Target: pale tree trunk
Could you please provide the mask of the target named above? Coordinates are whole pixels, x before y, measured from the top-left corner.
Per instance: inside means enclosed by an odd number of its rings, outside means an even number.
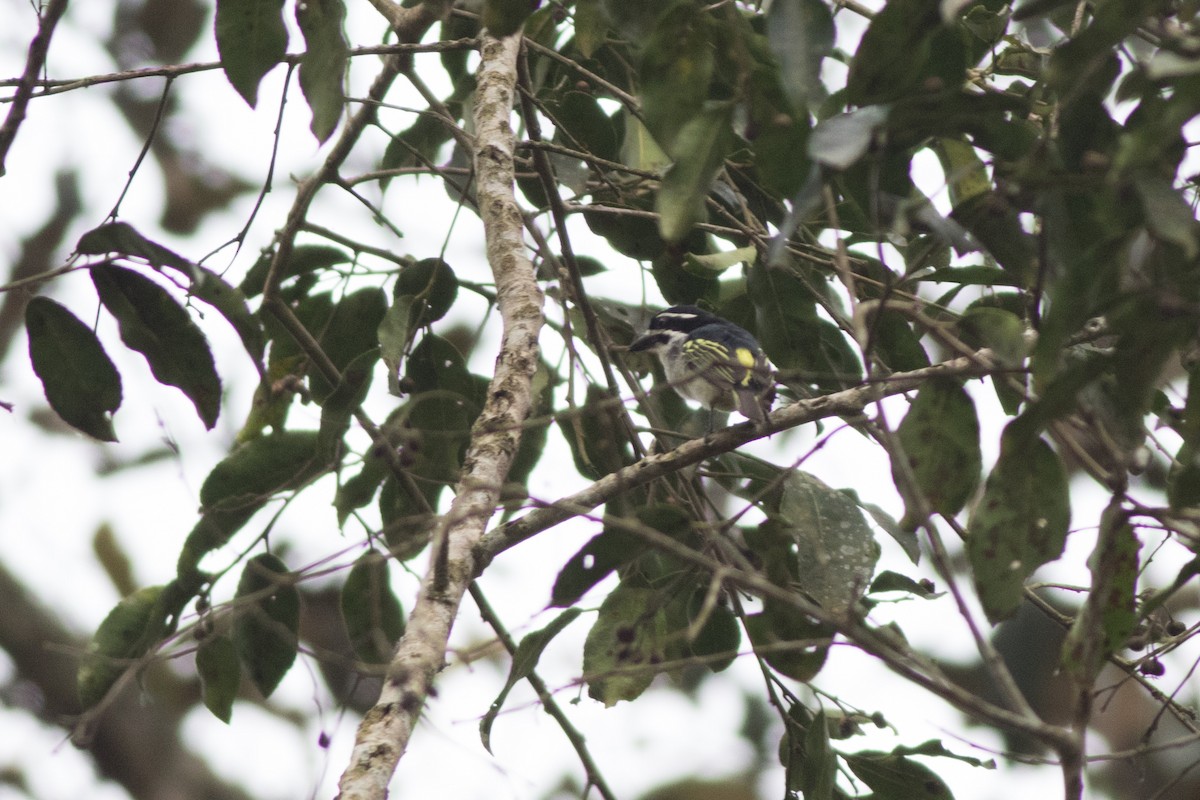
[[[437,674],[442,669],[449,635],[463,597],[476,574],[474,550],[498,504],[500,494],[519,443],[521,427],[532,407],[532,378],[539,362],[538,337],[542,324],[542,295],[523,242],[523,216],[515,200],[513,155],[515,142],[511,121],[521,34],[499,40],[485,34],[481,40],[481,63],[474,103],[476,199],[485,230],[488,257],[497,287],[497,301],[503,324],[501,346],[483,410],[475,423],[453,503],[445,516],[439,520],[432,543],[430,564],[403,637],[396,647],[379,700],[360,723],[352,756],[339,784],[341,800],[383,799]]]

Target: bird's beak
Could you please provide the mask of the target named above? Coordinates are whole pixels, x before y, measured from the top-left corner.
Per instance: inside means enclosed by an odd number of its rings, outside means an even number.
[[[653,334],[647,333],[634,339],[628,346],[628,352],[643,352],[652,349],[658,343],[656,338]]]

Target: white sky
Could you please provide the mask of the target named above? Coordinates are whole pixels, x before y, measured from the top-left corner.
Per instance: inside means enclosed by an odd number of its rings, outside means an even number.
[[[210,467],[225,454],[247,409],[255,380],[237,339],[221,321],[204,325],[228,391],[218,428],[206,433],[183,395],[154,383],[141,357],[120,347],[113,324],[102,315],[99,331],[126,382],[125,402],[115,421],[121,443],[101,447],[74,436],[48,436],[26,423],[26,415],[43,404],[20,339],[0,372],[0,399],[16,404],[16,414],[0,414],[0,559],[77,631],[92,631],[118,597],[92,556],[90,538],[101,521],[111,523],[143,586],[171,579],[180,543],[194,522],[199,487]],[[761,675],[748,657],[705,685],[695,702],[677,693],[657,692],[607,710],[572,686],[590,616],[583,617],[546,651],[541,671],[580,730],[618,796],[627,798],[684,775],[720,777],[742,770],[751,756],[739,735],[743,692],[761,693]],[[476,725],[504,681],[496,664],[452,665],[442,676],[393,787],[406,795],[500,800],[546,796],[565,771],[581,775],[564,737],[523,685],[514,690],[493,730],[494,759],[480,747]],[[0,259],[13,260],[23,237],[42,223],[53,201],[53,174],[65,166],[80,167],[86,212],[66,238],[68,244],[105,219],[142,145],[107,102],[112,84],[34,101],[0,184]],[[247,704],[238,704],[228,727],[201,709],[188,718],[184,734],[221,774],[244,784],[256,798],[331,797],[353,740],[354,724],[331,705],[310,662],[297,662],[271,703],[313,717],[302,729]],[[869,712],[881,709],[898,728],[838,744],[847,752],[941,738],[953,750],[986,759],[1002,743],[988,731],[964,726],[960,715],[848,646],[837,646],[816,685]],[[262,85],[259,110],[248,109],[217,72],[182,77],[174,90],[184,109],[168,134],[256,183],[265,173],[284,70],[276,69]],[[384,209],[406,237],[397,241],[338,190],[324,190],[310,219],[359,240],[423,258],[439,253],[455,210],[438,181],[426,178],[412,185],[393,184]],[[557,569],[598,529],[595,524],[574,521],[502,555],[481,583],[517,636],[548,623],[554,612],[543,613]],[[87,759],[62,742],[62,732],[0,707],[0,768],[19,767],[30,781],[33,796],[50,800],[76,797],[121,798],[122,789],[96,780]],[[226,250],[207,264],[237,282],[283,219],[292,197],[288,175],[306,175],[324,155],[308,132],[308,111],[296,92],[289,102],[275,185],[234,263]],[[156,166],[148,159],[122,207],[122,218],[152,237],[196,259],[239,232],[255,198],[243,196],[226,212],[209,215],[195,236],[180,240],[154,228],[163,198]],[[882,453],[848,430],[804,465],[832,487],[857,487],[861,497],[899,515],[901,511]],[[283,516],[275,542],[288,538],[290,566],[312,563],[350,545],[361,534],[348,524],[346,538],[337,534],[329,480],[311,489]],[[73,3],[50,49],[49,75],[68,78],[117,69],[94,41],[111,23],[111,2]],[[1058,769],[1002,765],[996,774],[941,758],[932,764],[961,800],[1056,795],[1062,781]],[[967,660],[974,652],[949,598],[888,608],[917,647],[952,660]],[[19,75],[35,19],[27,1],[0,0],[0,77]],[[464,211],[450,238],[446,258],[464,280],[490,281],[476,219]],[[602,256],[614,271],[589,281],[590,291],[629,298],[632,262],[608,252],[581,222],[571,229],[576,248]],[[553,499],[585,484],[570,468],[565,446],[555,437],[529,487],[533,495]],[[96,479],[101,458],[134,459],[167,438],[179,443],[182,457]],[[57,279],[49,291],[84,319],[95,311],[94,293],[85,274]],[[970,386],[984,417],[985,459],[991,464],[1002,420],[988,386]],[[1048,571],[1056,579],[1081,581],[1091,534],[1073,535],[1068,560]],[[754,447],[784,463],[814,441],[811,428]],[[351,41],[371,41],[383,27],[367,4],[351,4]],[[458,647],[484,640],[489,635],[468,600],[453,638]],[[927,561],[914,568],[884,535],[881,568],[932,578]],[[1080,485],[1074,528],[1094,525],[1100,494]],[[936,162],[925,159],[919,182],[944,203]],[[361,94],[376,65],[369,57],[355,62],[352,91]],[[378,381],[368,409],[380,420],[393,403]],[[409,609],[417,580],[397,569],[393,581]],[[763,797],[780,795],[782,769],[760,776]],[[215,46],[206,36],[187,60],[216,60]],[[484,306],[472,300],[453,312],[460,319],[478,321]],[[355,156],[345,175],[374,168],[376,154]],[[419,107],[399,80],[389,101]],[[291,423],[317,422],[315,409],[296,408]],[[12,665],[0,654],[0,682],[12,677]],[[319,731],[333,738],[327,753],[316,746]],[[471,367],[486,374],[492,357],[483,355]],[[903,414],[902,400],[889,406],[893,425]],[[604,594],[595,589],[583,604],[595,608]],[[0,800],[21,796],[0,783]],[[248,542],[251,525],[225,557]],[[145,82],[152,96],[162,89],[158,79]],[[842,14],[843,35],[853,27]],[[647,284],[649,303],[660,301]]]

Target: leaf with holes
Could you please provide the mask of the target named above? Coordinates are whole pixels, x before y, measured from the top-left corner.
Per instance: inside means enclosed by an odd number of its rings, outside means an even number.
[[[858,505],[846,493],[833,489],[808,473],[793,471],[784,482],[777,518],[768,522],[779,524],[794,544],[792,553],[795,563],[796,585],[829,612],[839,614],[850,608],[866,591],[880,553],[880,548]]]
[[[613,590],[601,605],[597,620],[589,632],[584,645],[583,669],[589,696],[609,706],[623,700],[635,700],[649,687],[663,660],[668,637],[667,620],[661,609],[654,611],[660,594],[650,589],[629,586],[623,583]]]
[[[947,378],[935,378],[923,384],[896,432],[917,490],[921,492],[933,513],[952,515],[958,513],[970,498],[979,482],[982,460],[979,438],[979,424],[974,403],[957,380]],[[922,519],[918,508],[908,508],[906,516],[910,528],[918,525]],[[904,471],[893,465],[893,476],[898,486],[906,479]]]
[[[983,495],[972,514],[968,528],[967,549],[977,590],[987,616],[994,623],[1014,614],[1021,601],[1024,582],[1038,567],[1057,558],[1062,554],[1070,522],[1070,508],[1066,473],[1058,457],[1044,440],[1020,431],[1019,420],[1009,424],[1002,436],[1000,457],[986,481]]]

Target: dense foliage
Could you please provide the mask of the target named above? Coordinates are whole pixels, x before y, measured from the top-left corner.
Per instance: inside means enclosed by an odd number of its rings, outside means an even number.
[[[1128,681],[1174,725],[1191,766],[1200,760],[1194,694],[1154,684],[1173,650],[1195,655],[1194,627],[1175,620],[1195,612],[1200,490],[1200,229],[1189,149],[1200,104],[1200,6],[1167,0],[983,2],[892,0],[878,8],[822,0],[601,2],[374,3],[392,27],[380,44],[346,41],[343,0],[217,0],[214,33],[227,83],[250,105],[267,102],[258,87],[272,69],[294,69],[324,161],[290,188],[295,199],[269,247],[219,271],[196,249],[164,246],[153,221],[113,215],[78,238],[66,269],[11,277],[6,299],[31,285],[91,279],[95,301],[23,300],[30,366],[62,421],[101,442],[118,438],[126,380],[108,353],[124,347],[143,356],[161,392],[182,391],[207,429],[224,413],[246,414],[235,442],[199,488],[201,507],[168,583],[129,592],[100,625],[78,670],[81,707],[92,718],[147,665],[193,651],[204,705],[234,726],[245,677],[268,698],[300,652],[303,584],[328,566],[289,564],[273,528],[296,496],[323,491],[343,536],[330,529],[329,552],[343,554],[340,623],[360,673],[419,668],[392,653],[397,640],[446,651],[421,620],[409,626],[390,577],[399,561],[427,572],[421,595],[403,606],[439,603],[520,543],[580,515],[594,515],[596,535],[560,568],[549,602],[562,616],[514,643],[510,680],[481,724],[485,746],[510,687],[528,678],[556,717],[565,719],[537,675],[538,660],[568,625],[590,625],[577,665],[588,696],[607,705],[638,701],[664,673],[683,690],[745,658],[759,662],[786,785],[772,791],[802,798],[951,796],[937,769],[948,758],[986,765],[937,740],[879,751],[855,742],[872,723],[904,733],[905,720],[814,691],[835,641],[864,650],[905,680],[1008,736],[1007,756],[1048,755],[1062,772],[1065,797],[1080,798],[1086,779],[1129,793],[1116,774],[1087,765],[1098,746],[1085,735],[1111,686]],[[464,210],[487,219],[482,121],[510,118],[484,101],[475,70],[482,41],[519,35],[513,102],[517,248],[489,239],[490,281],[435,253],[360,243],[319,211],[318,194],[348,192],[362,216],[401,237],[421,217],[386,218],[382,197],[432,191],[432,175]],[[772,418],[771,458],[737,450],[763,433],[690,406],[665,385],[657,363],[623,351],[652,311],[621,284],[673,303],[702,305],[754,332],[779,372],[782,400]],[[911,646],[883,606],[953,602],[979,655],[979,668],[952,670]],[[887,455],[894,487],[831,487],[803,463],[844,427]],[[216,325],[231,325],[259,379],[251,409],[228,409],[208,338]],[[1099,522],[1085,557],[1091,583],[1036,591],[1027,584],[1039,568],[1063,558],[1074,513]],[[1148,796],[1195,796],[1197,782],[1153,761],[1155,723],[1120,739],[1141,764]],[[161,119],[200,69],[176,66],[150,67],[111,78],[128,83],[168,76],[147,143],[164,160]],[[502,464],[477,535],[461,538],[481,462]],[[531,474],[574,470],[591,485],[570,497],[528,497]],[[78,87],[40,78],[38,66],[5,99],[13,110]],[[540,322],[541,292],[547,297],[539,354],[520,349],[495,331]],[[346,68],[370,58],[376,75],[363,96],[346,96]],[[417,87],[426,107],[406,108],[387,102],[397,81]],[[494,442],[499,418],[524,392],[530,408]],[[500,311],[481,325],[458,312],[467,300]],[[587,784],[613,796],[578,743]],[[292,421],[301,403],[320,409],[317,426]],[[119,339],[97,333],[96,314],[115,321]],[[880,561],[881,542],[910,559]],[[569,452],[573,463],[547,463],[546,451]],[[304,40],[288,44],[292,13]],[[516,268],[534,281],[505,283]],[[898,495],[903,515],[883,510]]]

